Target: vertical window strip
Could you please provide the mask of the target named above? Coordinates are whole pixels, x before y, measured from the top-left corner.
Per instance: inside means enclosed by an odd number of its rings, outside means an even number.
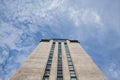
[[[55,42],[53,42],[51,48],[49,56],[46,67],[43,78],[43,80],[49,80],[50,73],[52,61],[53,55],[54,54]]]
[[[63,73],[62,68],[62,53],[61,42],[59,42],[58,45],[58,57],[57,70],[57,80],[63,80],[63,74],[62,71]]]
[[[67,58],[69,70],[70,74],[71,80],[77,80],[74,68],[71,57],[70,52],[68,46],[66,42],[64,42],[65,50]]]

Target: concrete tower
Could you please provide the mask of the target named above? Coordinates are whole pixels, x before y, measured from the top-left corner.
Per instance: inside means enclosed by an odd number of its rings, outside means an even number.
[[[80,45],[78,41],[77,40],[59,39],[42,39],[40,43],[32,53],[21,66],[16,72],[10,79],[11,80],[107,80],[106,78],[99,69],[89,56]]]

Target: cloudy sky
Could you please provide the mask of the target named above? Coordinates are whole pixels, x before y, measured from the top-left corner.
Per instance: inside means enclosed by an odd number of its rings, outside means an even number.
[[[42,38],[61,38],[76,39],[80,41],[82,46],[88,53],[97,65],[107,77],[108,79],[109,80],[120,80],[120,26],[120,0],[0,0],[0,80],[8,80],[15,72],[26,58],[34,49]]]

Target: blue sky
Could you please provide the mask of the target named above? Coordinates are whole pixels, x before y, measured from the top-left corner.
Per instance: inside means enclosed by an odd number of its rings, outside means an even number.
[[[120,4],[120,0],[0,0],[0,80],[8,80],[14,73],[19,67],[26,58],[34,49],[42,38],[63,38],[76,39],[80,41],[82,46],[91,57],[97,65],[107,77],[108,79],[109,80],[120,80],[120,57],[119,59],[120,53]]]

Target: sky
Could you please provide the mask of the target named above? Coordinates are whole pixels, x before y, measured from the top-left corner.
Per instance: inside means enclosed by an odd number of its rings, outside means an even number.
[[[40,40],[44,38],[63,38],[74,39],[79,40],[79,41],[81,45],[86,51],[97,65],[99,68],[108,79],[109,80],[120,80],[120,57],[119,59],[120,53],[120,0],[0,0],[0,80],[9,80],[9,79],[15,72],[30,54],[35,48],[39,43]]]

